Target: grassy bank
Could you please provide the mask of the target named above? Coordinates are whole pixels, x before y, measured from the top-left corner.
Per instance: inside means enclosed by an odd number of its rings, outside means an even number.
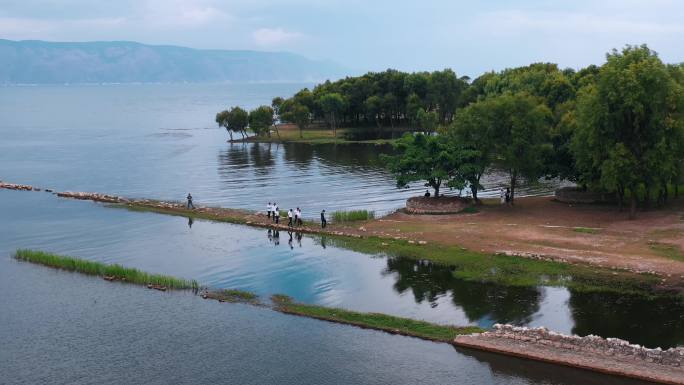
[[[273,295],[272,299],[275,310],[285,313],[366,328],[397,334],[415,337],[428,340],[450,343],[458,335],[477,333],[483,332],[483,329],[476,327],[459,327],[448,325],[440,325],[422,321],[376,313],[362,313],[343,309],[296,303],[290,297],[282,295]]]
[[[662,289],[660,279],[657,275],[636,273],[628,271],[595,266],[512,256],[490,254],[468,250],[457,246],[450,246],[433,243],[422,245],[392,238],[368,237],[360,238],[341,235],[332,235],[328,233],[326,239],[336,246],[368,254],[383,254],[420,260],[425,260],[454,268],[453,275],[459,279],[512,286],[535,286],[540,284],[569,287],[575,290],[631,293],[651,296],[660,295],[670,295],[678,291],[680,295],[684,295],[684,288],[677,286],[668,291]],[[146,211],[240,224],[268,227],[269,223],[265,223],[257,218],[247,220],[251,214],[245,211],[228,209],[214,209],[209,211],[191,210],[176,207],[172,208],[156,207],[136,203],[116,207],[123,207],[136,211]],[[680,260],[681,256],[670,248],[655,246],[656,251],[671,259]],[[370,215],[366,212],[351,214],[347,212],[344,219],[366,218]],[[313,223],[307,223],[307,227],[301,230],[306,232],[319,233],[320,229]],[[590,232],[595,229],[578,227],[578,232]],[[334,227],[326,230],[336,231]]]
[[[332,213],[332,218],[333,222],[339,223],[357,221],[361,221],[370,220],[375,218],[375,212],[366,210],[353,210],[349,211],[336,211]]]
[[[272,143],[294,143],[317,144],[348,144],[355,143],[378,144],[383,144],[392,143],[393,139],[356,140],[349,140],[345,138],[345,134],[349,129],[338,129],[336,138],[333,134],[332,130],[328,129],[320,129],[316,128],[304,130],[301,135],[298,128],[284,127],[279,128],[279,135],[273,131],[270,137],[266,136],[253,136],[245,140],[245,142]]]
[[[650,274],[643,274],[584,265],[491,254],[476,252],[455,246],[413,244],[406,241],[374,237],[355,239],[343,237],[326,237],[326,241],[336,246],[368,254],[384,254],[390,256],[429,261],[454,268],[452,274],[457,278],[471,281],[513,286],[534,286],[542,284],[556,286],[563,286],[580,291],[630,293],[651,296],[658,294],[672,295],[672,293],[662,293],[653,291],[660,282],[660,278]]]
[[[164,275],[152,274],[132,268],[127,268],[117,264],[106,264],[99,262],[86,260],[40,251],[24,249],[20,249],[15,252],[14,257],[18,260],[34,263],[54,268],[107,278],[142,285],[157,285],[172,289],[198,289],[197,281],[181,279]]]

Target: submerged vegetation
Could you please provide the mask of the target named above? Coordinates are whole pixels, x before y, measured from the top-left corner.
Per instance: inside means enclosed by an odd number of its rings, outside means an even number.
[[[172,289],[198,289],[198,283],[194,280],[186,280],[164,275],[147,273],[134,268],[129,268],[116,264],[105,264],[100,262],[87,260],[40,251],[24,249],[20,249],[15,252],[14,257],[18,260],[24,261],[69,271],[77,272],[89,275],[93,275],[126,282],[143,285],[155,285]]]
[[[333,222],[341,223],[342,222],[363,221],[373,219],[375,218],[375,212],[366,210],[352,210],[348,211],[336,211],[332,213],[332,218]]]
[[[208,299],[214,299],[220,302],[230,302],[235,303],[239,302],[256,304],[259,303],[257,295],[251,292],[233,289],[223,289],[217,290],[208,291],[202,295],[203,298]]]
[[[352,311],[344,309],[297,303],[287,296],[283,295],[273,295],[272,299],[275,310],[286,313],[356,326],[384,331],[390,333],[411,336],[429,340],[451,343],[456,336],[465,334],[480,333],[485,331],[477,326],[459,327],[449,325],[441,325],[418,320],[398,317],[377,313],[365,313]]]

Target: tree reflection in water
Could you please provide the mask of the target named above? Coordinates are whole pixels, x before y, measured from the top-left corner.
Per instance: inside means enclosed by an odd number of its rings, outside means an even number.
[[[397,279],[394,285],[395,290],[400,294],[410,289],[417,303],[428,301],[435,306],[437,298],[446,295],[450,295],[453,303],[464,311],[469,321],[482,326],[488,327],[497,322],[517,324],[528,324],[531,320],[531,316],[539,310],[539,305],[542,295],[538,287],[515,287],[468,281],[456,278],[453,274],[454,268],[427,262],[395,257],[388,257],[387,262],[387,267],[384,274],[395,274]]]

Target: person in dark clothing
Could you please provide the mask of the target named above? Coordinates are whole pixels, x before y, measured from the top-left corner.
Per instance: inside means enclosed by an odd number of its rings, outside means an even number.
[[[193,204],[193,198],[191,194],[189,193],[188,192],[187,199],[187,208],[190,209],[192,208],[193,209],[195,208]]]
[[[320,213],[321,219],[321,227],[324,228],[326,227],[327,223],[325,216],[325,210],[322,210],[321,215]]]
[[[507,205],[510,205],[511,199],[511,197],[510,188],[507,188],[506,191],[505,196],[505,200]]]
[[[430,197],[431,195],[429,191],[430,190],[426,190],[425,195],[424,193],[424,197]]]

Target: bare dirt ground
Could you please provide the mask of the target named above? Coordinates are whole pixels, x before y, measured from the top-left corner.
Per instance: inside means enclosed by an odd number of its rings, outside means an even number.
[[[684,278],[684,201],[670,203],[667,207],[639,212],[636,220],[628,220],[626,212],[620,213],[615,206],[585,205],[569,205],[555,201],[550,197],[531,197],[518,199],[513,207],[491,204],[486,204],[478,208],[479,212],[472,214],[438,215],[410,215],[399,212],[363,225],[367,235],[396,236],[416,241],[420,240],[448,245],[457,245],[477,251],[515,255],[540,255],[546,258],[640,271],[655,272],[663,275]]]

